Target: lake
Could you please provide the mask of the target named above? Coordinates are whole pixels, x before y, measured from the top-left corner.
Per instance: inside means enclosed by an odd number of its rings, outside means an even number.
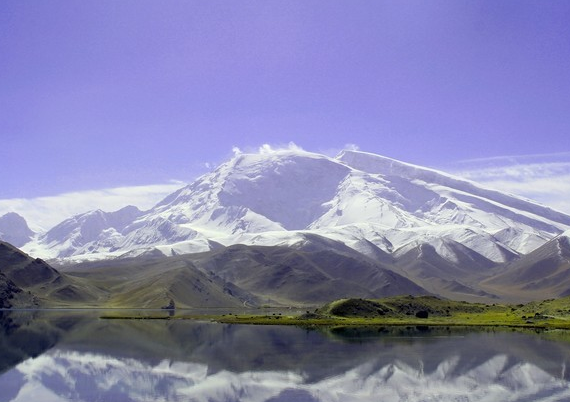
[[[186,320],[99,320],[100,312],[5,312],[0,312],[0,402],[17,401],[198,401],[202,402],[227,401],[267,402],[288,401],[418,401],[521,401],[570,401],[570,336],[564,332],[540,333],[485,329],[409,327],[388,327],[332,329],[305,329],[296,327],[232,325]]]

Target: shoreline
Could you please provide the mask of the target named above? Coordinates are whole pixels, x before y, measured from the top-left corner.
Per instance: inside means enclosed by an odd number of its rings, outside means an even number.
[[[410,320],[394,318],[388,319],[349,318],[341,317],[327,317],[306,319],[299,316],[238,315],[189,315],[167,316],[100,316],[99,319],[112,320],[182,320],[208,321],[216,323],[238,325],[272,325],[308,327],[402,327],[408,326],[421,327],[483,327],[504,328],[547,329],[570,330],[570,321],[553,318],[542,319],[538,322],[500,322],[493,320],[482,320],[475,316],[471,319],[455,319],[451,317],[444,319],[416,319]]]
[[[199,307],[193,308],[113,308],[85,306],[32,309],[27,308],[1,310],[8,312],[27,312],[95,314],[101,319],[164,320],[195,320],[216,322],[225,324],[270,325],[290,325],[304,327],[347,327],[386,326],[491,327],[570,330],[570,297],[546,300],[517,305],[472,303],[443,299],[433,296],[417,296],[408,295],[387,297],[380,299],[358,299],[354,298],[335,300],[310,312],[304,308],[288,309],[276,306],[268,306],[264,308]]]

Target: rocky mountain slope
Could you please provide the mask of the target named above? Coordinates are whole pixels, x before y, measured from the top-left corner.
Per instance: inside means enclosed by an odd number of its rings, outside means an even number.
[[[177,307],[217,307],[276,305],[318,305],[338,297],[381,297],[385,295],[412,294],[429,294],[426,290],[405,277],[345,246],[334,248],[328,247],[317,239],[312,239],[313,245],[301,249],[279,246],[257,246],[235,245],[206,252],[166,257],[160,255],[86,262],[75,264],[61,268],[67,273],[103,287],[111,293],[107,306],[165,306],[171,298]]]
[[[34,259],[7,243],[0,241],[0,308],[70,307],[75,308],[152,308],[156,309],[169,307],[241,307],[246,302],[251,306],[259,305],[257,297],[212,273],[198,269],[191,261],[180,259],[174,260],[163,256],[132,259],[127,258],[113,261],[109,268],[107,260],[92,263],[88,270],[82,272],[80,265],[74,266],[75,272],[60,272],[40,259]]]
[[[63,274],[62,274],[39,258],[35,259],[9,244],[5,242],[0,242],[0,307],[5,308],[40,307],[66,305],[70,302],[90,302],[96,299],[93,288]]]
[[[517,296],[523,294],[537,298],[556,298],[570,295],[570,231],[567,231],[530,253],[506,265],[499,274],[483,282],[483,287],[494,293]]]
[[[378,297],[388,295],[411,294],[424,294],[429,293],[412,281],[371,260],[362,258],[356,253],[341,252],[332,248],[326,248],[311,250],[299,250],[288,247],[270,247],[235,245],[224,249],[211,252],[188,256],[196,265],[205,271],[214,273],[218,276],[258,296],[260,300],[269,300],[271,305],[277,302],[283,304],[318,304],[337,297],[346,297],[350,295],[357,297]]]

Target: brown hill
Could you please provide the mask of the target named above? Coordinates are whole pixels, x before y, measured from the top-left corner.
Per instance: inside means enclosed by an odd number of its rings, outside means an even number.
[[[48,307],[62,305],[66,305],[72,298],[74,302],[89,302],[95,299],[94,290],[88,285],[62,274],[41,259],[35,259],[24,253],[15,247],[5,242],[0,242],[0,304],[7,308],[41,307]]]
[[[507,298],[522,300],[528,300],[563,297],[570,295],[570,240],[568,236],[562,235],[545,244],[534,251],[507,265],[503,268],[501,273],[486,280],[480,284],[483,288]]]

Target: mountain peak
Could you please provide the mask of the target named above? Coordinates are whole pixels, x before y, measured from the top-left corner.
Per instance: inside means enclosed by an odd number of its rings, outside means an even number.
[[[241,168],[254,166],[259,164],[274,163],[279,161],[311,159],[322,160],[328,160],[332,159],[322,154],[306,151],[299,148],[293,148],[271,149],[270,149],[255,153],[237,153],[230,161],[220,166],[230,166],[234,168]]]
[[[218,207],[249,211],[272,222],[283,229],[290,230],[305,229],[326,209],[323,205],[331,199],[337,191],[339,182],[349,173],[350,169],[334,160],[325,156],[296,149],[285,149],[263,153],[238,155],[226,164],[222,165],[211,174],[203,176],[199,181],[202,189],[215,189]]]
[[[17,247],[20,247],[28,242],[32,239],[34,232],[29,228],[25,219],[17,213],[11,212],[0,217],[0,240],[3,240]]]

